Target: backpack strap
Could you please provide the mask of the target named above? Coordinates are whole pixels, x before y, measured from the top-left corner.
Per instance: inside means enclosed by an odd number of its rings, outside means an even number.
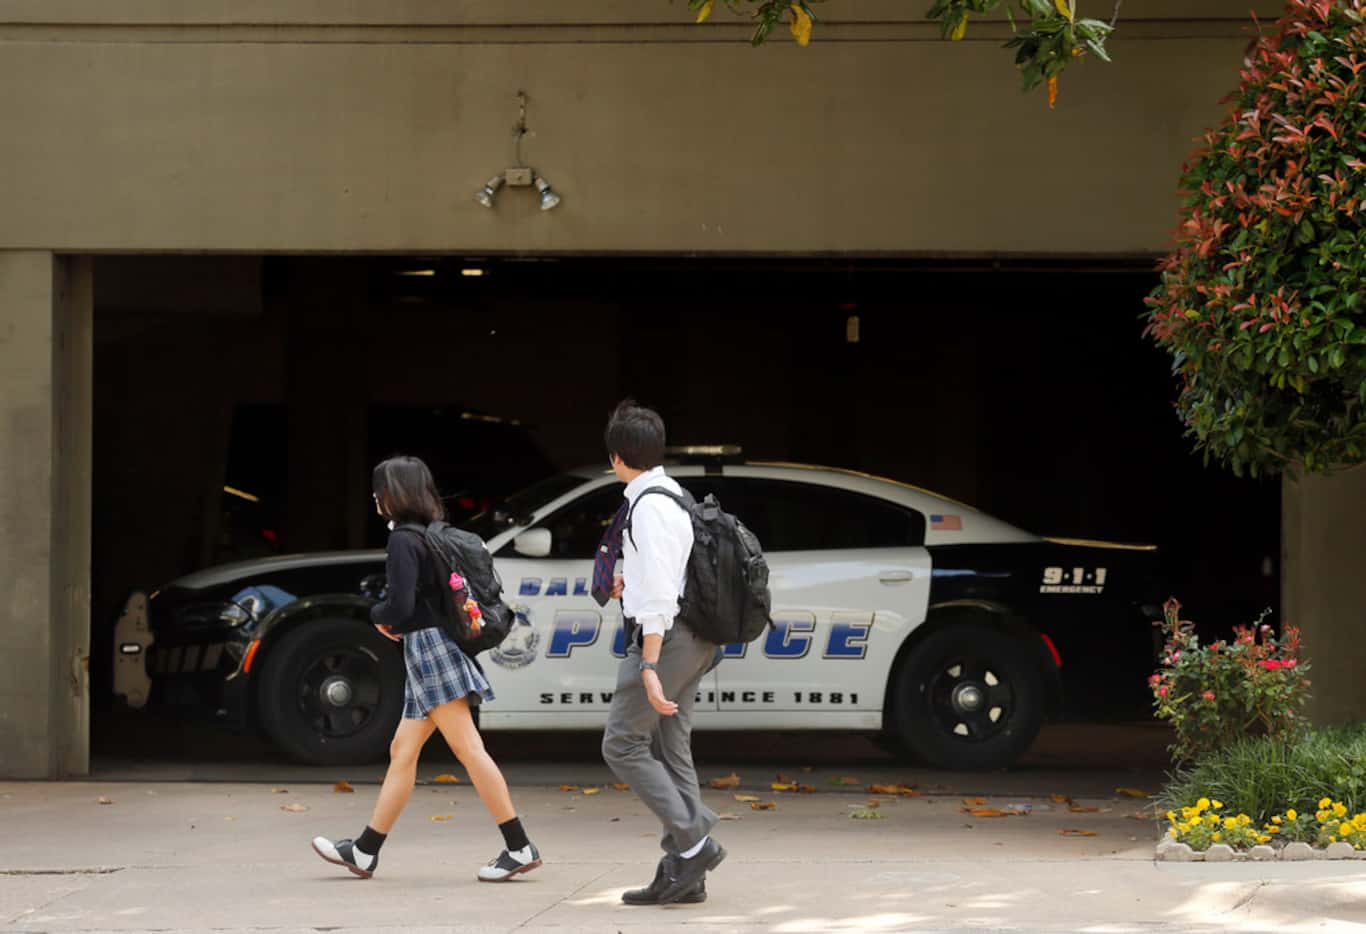
[[[624,530],[631,540],[632,546],[636,546],[633,533],[633,521],[634,513],[641,499],[652,493],[656,493],[664,495],[675,502],[687,512],[691,507],[691,497],[674,493],[670,490],[657,486],[646,488],[632,503],[624,525]]]

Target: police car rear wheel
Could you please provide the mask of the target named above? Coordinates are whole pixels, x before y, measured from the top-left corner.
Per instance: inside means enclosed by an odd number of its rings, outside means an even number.
[[[909,651],[893,689],[893,721],[897,736],[913,754],[931,764],[946,769],[981,770],[1007,767],[1031,744],[1041,725],[1044,706],[1044,688],[1040,674],[1018,637],[984,624],[954,624],[938,630]]]
[[[321,619],[301,622],[264,653],[258,699],[258,720],[271,740],[292,757],[311,764],[360,764],[383,758],[402,712],[404,671],[401,653],[370,626],[353,619]]]

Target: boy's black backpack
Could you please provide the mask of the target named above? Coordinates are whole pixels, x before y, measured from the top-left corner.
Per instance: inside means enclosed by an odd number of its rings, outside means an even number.
[[[624,527],[631,535],[631,521],[641,498],[654,492],[668,497],[689,513],[695,538],[686,569],[686,583],[676,619],[698,636],[717,645],[751,642],[771,624],[771,596],[768,585],[769,569],[758,540],[739,519],[723,510],[714,495],[708,495],[700,504],[685,490],[681,496],[661,487],[650,487],[638,496],[632,506]]]
[[[515,616],[513,609],[503,601],[501,581],[494,567],[493,558],[482,540],[476,535],[438,520],[424,527],[416,523],[404,526],[421,533],[433,557],[438,573],[438,610],[445,630],[470,657],[501,644],[510,632]],[[481,630],[477,636],[470,632],[469,621],[462,609],[456,605],[455,596],[448,585],[451,572],[458,572],[464,578],[471,597],[477,602],[482,612]]]

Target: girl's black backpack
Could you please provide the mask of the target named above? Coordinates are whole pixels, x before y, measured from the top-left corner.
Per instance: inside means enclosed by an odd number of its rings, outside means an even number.
[[[768,584],[769,569],[757,537],[735,516],[723,510],[714,495],[709,495],[699,504],[686,490],[681,496],[661,487],[651,487],[642,492],[633,503],[625,525],[628,535],[636,505],[644,496],[655,493],[667,496],[687,512],[692,522],[694,541],[686,569],[686,583],[676,619],[702,639],[718,645],[751,642],[771,625],[771,596]]]
[[[502,600],[502,583],[494,567],[493,558],[482,540],[476,535],[438,520],[426,526],[411,523],[405,526],[421,533],[433,557],[438,573],[439,613],[446,631],[470,657],[499,645],[506,639],[515,620],[513,609]],[[471,595],[482,611],[481,629],[477,636],[470,631],[470,623],[462,607],[458,606],[448,583],[451,573],[456,571],[464,578]]]

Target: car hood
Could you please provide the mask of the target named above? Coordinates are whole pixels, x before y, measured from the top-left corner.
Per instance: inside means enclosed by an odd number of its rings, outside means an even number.
[[[164,586],[161,590],[194,591],[211,591],[230,585],[265,578],[288,571],[329,567],[343,568],[348,565],[383,563],[386,553],[382,550],[358,550],[352,551],[301,553],[230,563],[207,568],[176,579]]]

